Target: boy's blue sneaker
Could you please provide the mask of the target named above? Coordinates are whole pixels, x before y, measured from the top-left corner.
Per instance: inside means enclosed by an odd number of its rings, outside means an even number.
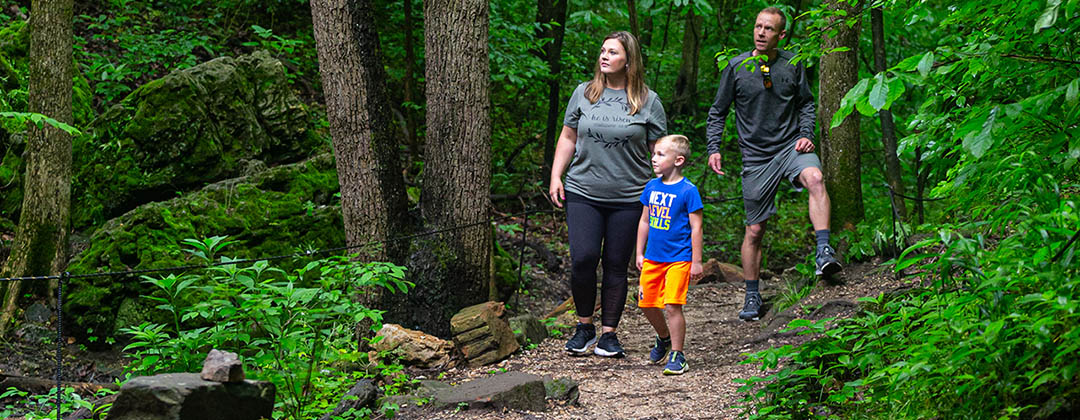
[[[655,342],[650,352],[649,359],[651,363],[659,363],[665,360],[671,345],[671,338],[661,339],[657,334],[655,337]]]
[[[683,352],[679,351],[671,351],[667,360],[668,360],[663,372],[664,375],[680,375],[688,371],[688,365],[685,359]]]
[[[585,324],[579,322],[576,327],[576,330],[574,334],[566,344],[565,347],[568,352],[573,355],[583,355],[587,353],[588,347],[595,343],[597,339],[595,331],[595,326],[592,324]]]
[[[596,354],[605,357],[621,358],[625,355],[624,351],[614,331],[610,331],[602,334],[598,340],[594,352]]]

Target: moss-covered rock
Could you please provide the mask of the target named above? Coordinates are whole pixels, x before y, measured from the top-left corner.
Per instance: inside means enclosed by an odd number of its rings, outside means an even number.
[[[178,192],[195,190],[209,183],[238,176],[250,160],[259,160],[271,165],[297,161],[308,156],[322,141],[308,130],[310,119],[307,111],[288,85],[281,62],[264,51],[236,58],[224,57],[175,72],[141,86],[94,121],[90,130],[94,134],[75,145],[77,177],[73,192],[81,204],[73,209],[72,219],[76,229],[95,225],[145,203],[171,198]]]
[[[202,263],[181,250],[182,239],[226,235],[235,242],[223,251],[232,258],[258,258],[292,253],[301,248],[326,248],[340,246],[345,242],[341,212],[335,194],[339,187],[332,155],[321,155],[304,162],[279,166],[254,175],[218,182],[191,194],[169,200],[145,204],[102,225],[90,238],[90,246],[72,259],[68,269],[75,274],[169,267]],[[103,277],[73,279],[64,309],[73,316],[78,328],[72,331],[84,331],[88,327],[101,334],[112,334],[115,328],[131,325],[115,325],[117,315],[125,299],[153,293],[153,286],[143,284],[139,278]],[[136,324],[129,311],[125,311],[125,322]],[[289,266],[289,261],[280,259],[275,266]],[[291,263],[307,264],[306,260]]]

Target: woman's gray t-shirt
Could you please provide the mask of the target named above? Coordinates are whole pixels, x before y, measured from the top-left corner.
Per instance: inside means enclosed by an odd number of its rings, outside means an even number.
[[[564,118],[564,125],[578,130],[574,156],[566,175],[565,190],[591,200],[606,202],[637,202],[645,185],[654,175],[651,169],[649,143],[666,134],[666,114],[659,99],[654,91],[649,90],[645,105],[634,115],[628,115],[630,109],[626,91],[606,88],[597,103],[590,103],[584,94],[588,81],[577,86],[569,101]]]

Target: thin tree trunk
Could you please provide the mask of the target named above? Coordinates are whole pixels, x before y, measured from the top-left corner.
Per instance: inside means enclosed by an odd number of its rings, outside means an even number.
[[[627,0],[630,30],[634,37],[640,40],[640,36],[636,6],[636,0]]]
[[[29,129],[26,151],[28,155],[24,180],[24,195],[19,222],[11,252],[0,273],[0,277],[57,275],[66,267],[68,252],[68,236],[70,217],[70,185],[72,170],[72,137],[65,132],[49,125],[39,128],[33,125]],[[69,125],[73,122],[72,104],[73,82],[73,0],[42,1],[34,0],[31,4],[30,33],[28,107],[29,112],[44,114]],[[5,331],[15,312],[22,288],[20,282],[10,282],[7,288],[0,320],[0,336]]]
[[[658,54],[663,54],[667,44],[670,27],[671,15],[675,6],[673,4],[669,4],[664,26],[664,34]],[[656,86],[660,71],[661,60],[658,59],[652,82],[651,85]]]
[[[653,18],[651,9],[649,10],[645,10],[645,14],[641,20],[641,36],[638,38],[643,52],[643,59],[646,60],[643,64],[647,64],[648,55],[644,55],[651,43],[653,30]]]
[[[858,115],[851,115],[838,127],[830,129],[828,123],[839,108],[842,97],[858,82],[858,60],[857,56],[860,25],[849,26],[845,24],[834,25],[837,31],[835,36],[823,38],[823,51],[839,47],[849,47],[848,51],[830,53],[822,57],[820,63],[820,74],[818,120],[821,129],[820,142],[824,177],[831,201],[832,229],[853,229],[855,224],[864,217],[861,187],[861,173],[859,127]],[[828,0],[827,7],[831,10],[845,10],[848,16],[854,16],[856,8],[844,1]]]
[[[897,139],[895,133],[895,127],[891,110],[883,109],[878,112],[881,120],[882,138],[884,147],[885,169],[886,180],[894,191],[903,194],[904,188],[901,175],[902,169],[897,153]],[[876,73],[883,73],[887,68],[883,29],[883,11],[881,7],[871,9],[872,34],[873,50]],[[900,197],[893,195],[893,204],[902,219],[907,219],[907,212],[904,200]]]
[[[547,63],[551,77],[547,80],[548,90],[548,97],[545,136],[543,141],[544,161],[541,174],[549,173],[553,159],[555,143],[561,127],[559,118],[562,105],[559,78],[562,68],[561,53],[565,32],[565,23],[567,14],[568,0],[538,0],[537,22],[541,24],[552,24],[548,27],[538,25],[537,38],[552,38],[551,42],[546,44],[537,54]]]
[[[696,15],[693,5],[688,5],[682,47],[682,60],[675,84],[675,92],[672,104],[672,112],[669,119],[680,116],[687,117],[693,117],[697,108],[697,79],[699,68],[698,56],[701,44],[700,30],[703,23],[703,17]]]
[[[342,209],[347,244],[352,246],[376,240],[382,241],[407,230],[406,203],[395,134],[393,130],[378,37],[374,24],[374,9],[370,0],[312,0],[311,6],[317,51],[341,190]],[[365,259],[402,261],[408,246],[389,242],[383,249],[365,250]],[[364,296],[364,304],[378,305],[380,290]]]

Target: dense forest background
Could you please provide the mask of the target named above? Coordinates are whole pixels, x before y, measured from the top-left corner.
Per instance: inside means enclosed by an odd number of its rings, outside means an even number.
[[[694,143],[688,176],[705,195],[706,257],[737,264],[743,217],[737,176],[718,177],[706,168],[704,125],[722,62],[751,48],[752,23],[759,9],[775,4],[789,14],[788,37],[780,43],[808,67],[819,111],[817,138],[834,207],[833,230],[846,261],[878,261],[901,276],[919,276],[923,287],[870,301],[863,316],[834,323],[806,323],[820,338],[798,348],[778,348],[750,356],[771,374],[746,380],[754,417],[1064,418],[1080,409],[1077,251],[1080,133],[1080,1],[792,1],[776,4],[750,0],[506,1],[487,2],[350,1],[348,17],[300,0],[95,0],[70,3],[72,69],[69,115],[54,115],[48,106],[64,95],[40,88],[40,68],[32,44],[36,2],[0,0],[0,187],[0,234],[5,277],[162,268],[354,246],[361,260],[326,255],[221,266],[205,272],[71,279],[64,309],[74,325],[66,332],[88,347],[125,349],[131,374],[189,370],[199,365],[193,354],[212,345],[244,353],[254,375],[279,381],[281,416],[303,419],[319,415],[356,377],[399,371],[402,366],[387,362],[375,372],[335,368],[367,357],[349,333],[356,320],[377,324],[386,316],[445,337],[449,315],[474,300],[511,300],[535,280],[518,275],[517,259],[497,239],[530,228],[509,215],[553,208],[544,200],[551,153],[570,91],[591,76],[601,39],[614,30],[631,30],[642,40],[648,84],[666,105],[669,132],[686,134]],[[783,189],[765,242],[767,270],[811,272],[812,231],[802,195]],[[359,82],[336,85],[319,47],[340,37],[359,44]],[[50,305],[54,281],[6,286],[3,328],[34,302]],[[402,191],[380,190],[379,200],[359,200],[368,185],[349,185],[342,162],[368,161]],[[39,179],[70,179],[70,201],[57,210],[27,212]],[[342,85],[384,100],[358,108],[354,131],[335,125]],[[27,214],[60,216],[51,239],[20,249],[20,235],[29,236]],[[362,247],[368,242],[489,220],[495,224],[427,238]],[[325,370],[306,373],[313,360],[290,350],[318,340]],[[59,162],[66,152],[68,176],[41,176],[32,162]],[[739,168],[735,130],[726,130],[725,167]],[[371,152],[344,160],[343,132]],[[464,197],[436,179],[467,179]],[[362,23],[356,35],[336,27],[345,17]],[[438,20],[446,10],[471,10],[466,19]],[[446,162],[472,169],[471,176],[446,172]],[[786,292],[792,300],[816,286],[810,282]],[[536,215],[533,223],[561,221],[557,213]],[[404,379],[384,388],[389,394],[408,387]],[[371,201],[383,201],[391,207],[363,212]],[[544,247],[565,251],[565,244],[551,239]],[[449,71],[480,68],[448,79]]]

